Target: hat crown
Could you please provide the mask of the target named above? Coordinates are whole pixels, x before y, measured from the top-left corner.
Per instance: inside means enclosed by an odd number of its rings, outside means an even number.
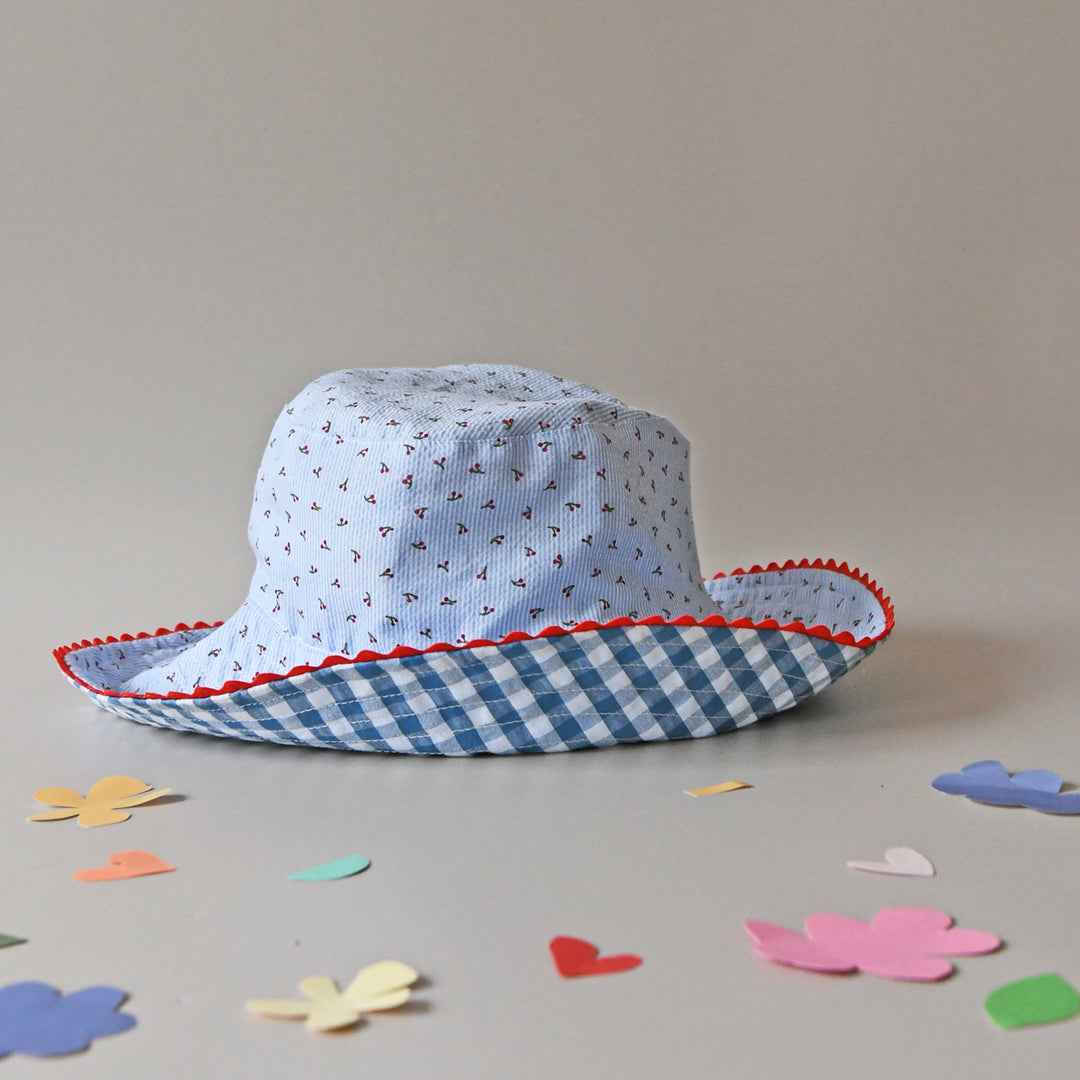
[[[307,651],[353,656],[366,649],[386,653],[400,645],[421,649],[440,642],[454,644],[618,618],[702,616],[717,610],[702,586],[690,507],[688,442],[670,422],[577,382],[537,371],[501,366],[466,365],[433,369],[354,370],[331,373],[308,385],[280,414],[260,466],[248,530],[258,563],[248,600]]]
[[[281,420],[290,417],[292,424],[346,438],[417,445],[429,440],[465,442],[535,434],[634,416],[649,417],[646,411],[627,407],[623,402],[590,386],[543,372],[505,366],[460,365],[428,369],[360,369],[335,372],[309,383],[283,411]]]

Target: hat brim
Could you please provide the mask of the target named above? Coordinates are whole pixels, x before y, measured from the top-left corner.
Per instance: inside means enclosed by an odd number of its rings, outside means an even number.
[[[569,631],[551,627],[537,635],[513,634],[499,642],[475,641],[461,647],[437,645],[423,651],[399,649],[385,656],[329,657],[322,664],[188,694],[132,694],[115,690],[135,673],[192,644],[215,629],[204,623],[142,635],[86,641],[55,651],[65,676],[107,710],[141,723],[234,738],[343,749],[452,755],[548,752],[632,742],[694,738],[734,730],[787,709],[817,694],[860,662],[893,628],[893,608],[876,584],[845,564],[804,560],[721,575],[706,584],[720,610],[743,617],[711,615],[702,620],[618,619],[606,624],[583,623]],[[844,626],[780,619],[823,590],[844,593],[851,601]],[[825,610],[818,598],[811,610]]]

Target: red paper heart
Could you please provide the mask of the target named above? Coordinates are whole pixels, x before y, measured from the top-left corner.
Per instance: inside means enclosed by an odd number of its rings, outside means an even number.
[[[641,957],[631,954],[622,954],[600,957],[598,948],[589,942],[569,936],[557,936],[550,941],[549,947],[559,973],[565,977],[608,974],[633,969],[643,962]]]
[[[92,882],[115,880],[155,874],[171,871],[176,868],[149,852],[134,850],[128,850],[110,854],[107,859],[111,865],[90,868],[76,872],[73,876],[74,880]]]

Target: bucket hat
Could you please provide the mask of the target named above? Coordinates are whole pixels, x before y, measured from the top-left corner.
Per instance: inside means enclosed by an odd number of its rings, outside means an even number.
[[[569,378],[508,366],[460,365],[433,369],[340,370],[313,381],[279,414],[258,470],[248,532],[257,563],[247,599],[229,620],[78,642],[54,652],[66,677],[106,710],[142,723],[241,739],[352,749],[450,755],[552,751],[630,742],[697,737],[737,729],[813,696],[859,663],[893,628],[892,604],[866,575],[830,560],[792,561],[702,578],[690,505],[689,442],[671,422]]]

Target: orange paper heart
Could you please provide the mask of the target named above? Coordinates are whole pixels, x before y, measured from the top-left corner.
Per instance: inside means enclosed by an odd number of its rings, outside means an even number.
[[[94,882],[116,880],[173,871],[175,867],[149,852],[134,850],[127,850],[110,854],[107,859],[111,865],[94,867],[78,871],[73,875],[73,879],[79,881]]]

